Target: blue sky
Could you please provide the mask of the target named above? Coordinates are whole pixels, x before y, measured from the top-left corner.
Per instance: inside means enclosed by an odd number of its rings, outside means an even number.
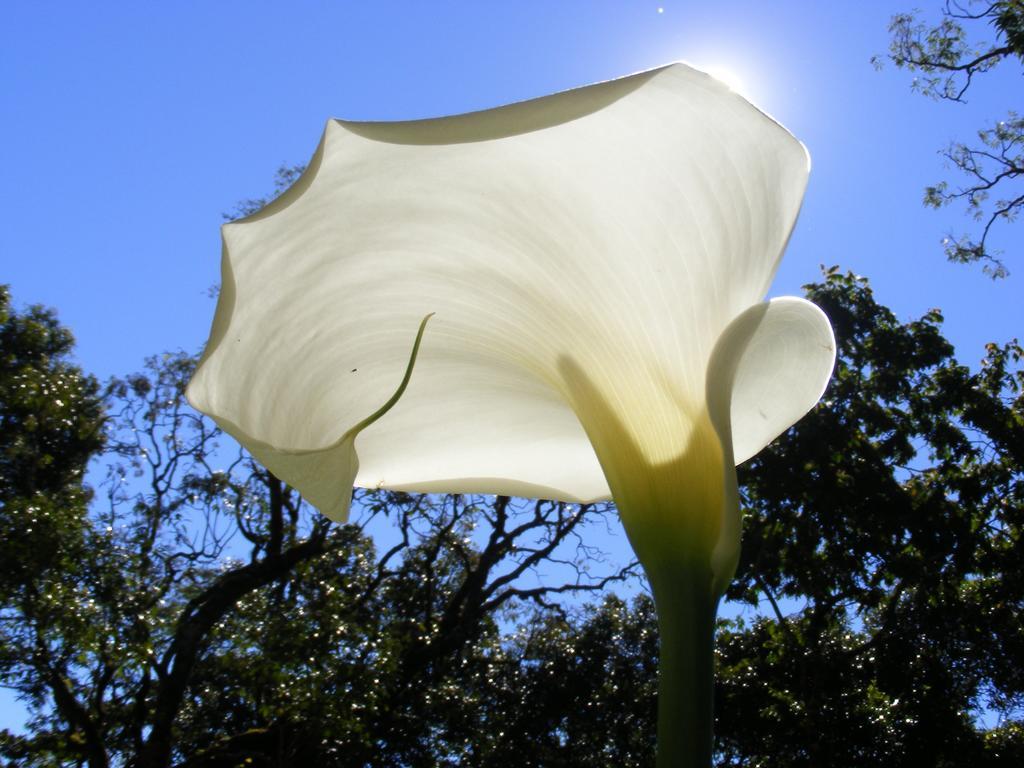
[[[792,293],[817,276],[819,263],[837,263],[870,277],[881,299],[906,319],[936,305],[946,311],[948,331],[966,362],[979,359],[983,342],[1014,336],[1021,329],[1020,275],[995,284],[975,268],[945,264],[938,243],[946,232],[966,224],[959,210],[929,211],[920,205],[923,186],[944,174],[937,152],[953,136],[968,136],[980,121],[1000,117],[1020,87],[1019,70],[985,76],[967,107],[934,103],[908,92],[909,76],[892,68],[876,73],[868,59],[886,50],[888,18],[905,3],[707,2],[399,2],[354,3],[324,1],[281,4],[255,2],[97,3],[14,2],[6,5],[0,40],[0,128],[4,184],[0,185],[0,280],[12,284],[15,301],[52,304],[78,337],[80,363],[101,377],[136,370],[145,356],[169,349],[199,350],[214,308],[205,291],[218,280],[220,216],[242,198],[265,194],[279,165],[307,160],[328,117],[388,119],[422,117],[483,108],[617,76],[679,59],[734,72],[754,101],[795,133],[811,150],[813,170],[805,207],[772,293]],[[1021,245],[1020,227],[997,232],[1008,253]]]
[[[905,320],[940,306],[961,358],[971,365],[981,358],[984,342],[1019,336],[1024,312],[1021,295],[1023,226],[997,229],[995,243],[1009,253],[1010,279],[994,283],[977,268],[946,264],[941,253],[941,236],[968,224],[957,208],[936,212],[921,207],[922,188],[945,173],[937,149],[1004,115],[1021,86],[1019,67],[979,79],[968,106],[935,103],[909,93],[910,76],[891,67],[875,72],[869,57],[886,51],[888,17],[923,2],[675,2],[671,0],[463,2],[262,2],[88,3],[6,2],[0,40],[0,146],[4,182],[0,187],[0,281],[11,284],[15,302],[53,305],[78,338],[78,361],[100,377],[136,371],[147,355],[178,348],[197,352],[205,340],[214,306],[206,291],[218,281],[220,216],[241,199],[268,193],[277,166],[304,162],[313,151],[327,118],[410,119],[484,108],[638,71],[675,60],[734,74],[749,97],[808,145],[814,163],[808,197],[772,294],[798,293],[801,284],[817,279],[819,264],[837,264],[870,277],[879,298]]]

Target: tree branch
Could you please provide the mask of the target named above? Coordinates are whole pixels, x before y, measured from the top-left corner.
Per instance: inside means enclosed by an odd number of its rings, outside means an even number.
[[[178,622],[173,639],[160,664],[164,674],[158,686],[150,733],[134,765],[138,768],[165,768],[170,758],[172,743],[172,726],[182,703],[197,656],[213,626],[225,616],[243,596],[284,576],[300,563],[324,553],[326,549],[327,522],[319,522],[313,533],[307,540],[283,552],[278,557],[269,557],[223,574],[199,595],[190,601]]]

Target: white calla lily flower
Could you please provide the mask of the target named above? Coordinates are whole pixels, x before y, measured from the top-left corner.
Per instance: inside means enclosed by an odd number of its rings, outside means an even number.
[[[679,63],[640,74],[505,107],[440,119],[392,123],[331,121],[307,170],[294,186],[258,213],[224,226],[223,284],[209,343],[187,394],[194,407],[212,416],[270,469],[333,519],[346,520],[353,485],[421,492],[482,492],[583,502],[612,498],[654,590],[662,632],[659,765],[705,765],[710,759],[710,644],[716,606],[738,558],[740,519],[734,466],[757,452],[817,403],[831,373],[836,348],[829,323],[819,308],[797,297],[763,301],[797,217],[810,168],[806,150],[789,132],[712,77]]]

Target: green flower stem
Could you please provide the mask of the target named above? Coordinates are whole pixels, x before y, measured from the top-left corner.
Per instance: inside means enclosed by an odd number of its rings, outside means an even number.
[[[708,563],[682,560],[676,563],[663,563],[654,573],[648,572],[657,610],[660,638],[657,768],[708,768],[712,765],[714,664],[713,641],[718,598],[712,591],[712,574]]]

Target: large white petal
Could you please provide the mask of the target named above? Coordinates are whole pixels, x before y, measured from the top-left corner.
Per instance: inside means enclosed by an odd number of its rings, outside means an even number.
[[[764,295],[796,218],[809,169],[805,149],[788,132],[715,80],[682,64],[495,110],[436,120],[384,124],[331,121],[306,174],[283,198],[248,219],[225,226],[224,282],[209,346],[187,394],[196,407],[212,415],[298,488],[330,471],[339,441],[393,390],[407,361],[411,334],[424,314],[434,313],[412,381],[394,409],[359,435],[359,484],[425,491],[483,491],[584,501],[608,496],[608,485],[571,401],[566,360],[584,371],[652,458],[672,453],[688,439],[671,430],[651,440],[645,435],[678,396],[690,410],[704,398],[705,369],[716,339],[733,318]],[[339,467],[332,490],[317,489],[333,499],[344,492],[348,473]]]

